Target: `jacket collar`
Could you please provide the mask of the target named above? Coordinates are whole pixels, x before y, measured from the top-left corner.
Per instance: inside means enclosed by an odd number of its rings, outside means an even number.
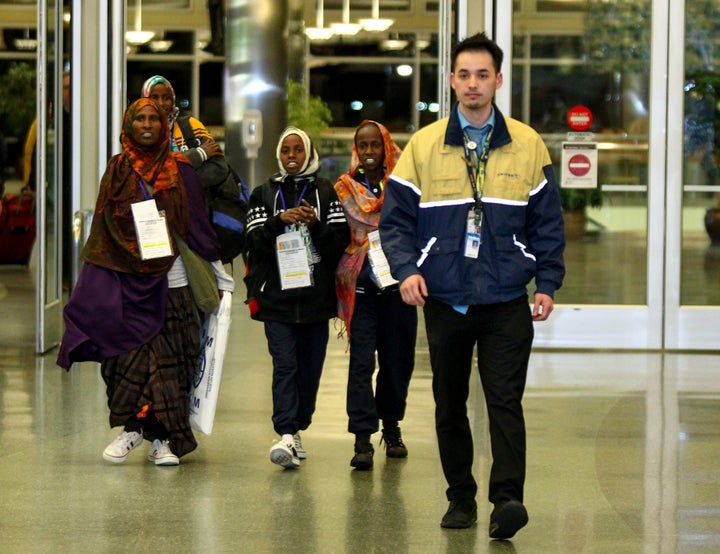
[[[454,146],[463,146],[464,142],[462,128],[458,114],[458,103],[456,102],[453,107],[450,114],[446,130],[445,139],[444,144]],[[507,144],[512,141],[507,127],[504,116],[493,101],[493,107],[495,111],[495,126],[491,137],[490,146],[491,150]]]

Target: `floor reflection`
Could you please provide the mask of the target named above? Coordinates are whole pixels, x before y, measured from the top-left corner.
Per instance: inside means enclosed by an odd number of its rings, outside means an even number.
[[[199,437],[200,447],[175,468],[158,468],[146,462],[144,447],[117,466],[104,463],[100,452],[115,433],[108,429],[104,390],[96,363],[80,364],[67,374],[54,365],[54,353],[36,357],[28,334],[34,316],[9,293],[0,303],[0,429],[0,486],[3,500],[2,541],[6,552],[58,552],[139,551],[159,547],[179,552],[481,552],[502,553],[653,552],[720,552],[720,369],[719,355],[597,352],[583,353],[534,352],[525,402],[528,430],[528,467],[526,500],[531,522],[513,541],[488,541],[485,479],[490,465],[484,406],[476,375],[469,403],[469,417],[474,429],[479,496],[478,525],[466,531],[442,530],[438,524],[447,506],[434,433],[433,408],[425,333],[421,333],[403,433],[411,455],[405,460],[386,460],[375,436],[376,462],[373,472],[354,472],[349,466],[354,438],[347,432],[344,391],[347,359],[344,343],[332,337],[314,423],[302,437],[309,456],[298,472],[282,471],[266,458],[274,437],[270,420],[270,361],[260,323],[251,321],[240,296],[234,299],[234,321],[213,435]],[[9,291],[17,288],[12,271],[0,270],[0,280]]]

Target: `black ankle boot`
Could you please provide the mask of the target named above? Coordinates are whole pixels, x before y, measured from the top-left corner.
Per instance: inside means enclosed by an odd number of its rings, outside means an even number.
[[[350,465],[358,470],[367,470],[372,469],[373,465],[374,448],[369,441],[356,441],[354,448],[355,454],[350,463]]]
[[[392,428],[383,428],[382,433],[381,444],[385,442],[386,455],[390,458],[403,458],[407,457],[408,453],[407,447],[405,446],[403,442],[400,428],[396,426]]]

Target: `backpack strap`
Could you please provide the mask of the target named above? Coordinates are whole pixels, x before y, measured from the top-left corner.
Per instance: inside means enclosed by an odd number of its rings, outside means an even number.
[[[176,122],[180,128],[182,134],[185,142],[185,145],[189,148],[196,148],[201,146],[201,141],[195,137],[195,135],[189,121],[190,117],[189,115],[182,115],[177,118]]]

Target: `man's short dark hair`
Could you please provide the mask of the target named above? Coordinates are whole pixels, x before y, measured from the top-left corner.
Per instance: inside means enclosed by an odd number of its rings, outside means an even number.
[[[451,53],[451,63],[452,71],[454,72],[457,58],[460,53],[468,51],[486,51],[491,54],[496,73],[500,73],[503,59],[503,51],[498,45],[483,32],[465,38],[454,46]]]

